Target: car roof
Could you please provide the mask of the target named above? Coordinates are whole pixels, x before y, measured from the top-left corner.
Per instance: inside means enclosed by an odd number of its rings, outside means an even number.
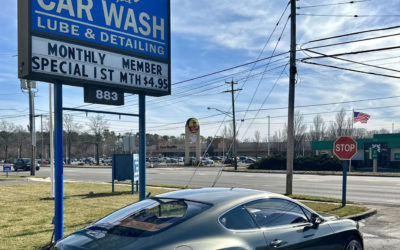
[[[220,205],[224,203],[231,202],[236,200],[240,201],[245,200],[251,200],[257,198],[266,198],[271,197],[282,196],[277,194],[264,191],[250,189],[236,188],[202,188],[200,189],[191,189],[181,190],[162,194],[155,196],[158,197],[184,199],[202,202],[210,203],[216,205]]]

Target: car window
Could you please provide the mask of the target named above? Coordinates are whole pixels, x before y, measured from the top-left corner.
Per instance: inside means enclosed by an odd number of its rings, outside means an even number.
[[[220,221],[222,225],[229,229],[238,230],[242,230],[258,228],[254,221],[253,219],[244,206],[240,206],[231,210],[220,217]]]
[[[116,212],[100,220],[87,228],[90,229],[95,229],[99,228],[106,229],[107,233],[112,234],[130,237],[144,237],[153,235],[195,216],[209,208],[212,205],[192,201],[162,198],[155,198],[157,197],[135,203]]]
[[[304,213],[300,206],[290,201],[282,199],[273,198],[273,199],[262,200],[258,200],[250,203],[246,205],[247,210],[251,213],[256,222],[258,226],[263,227],[270,227],[309,222],[308,218]]]

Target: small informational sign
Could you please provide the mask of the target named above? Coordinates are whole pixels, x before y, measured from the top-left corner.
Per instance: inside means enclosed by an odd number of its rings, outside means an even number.
[[[3,172],[12,172],[12,166],[10,165],[3,165]]]
[[[134,159],[133,162],[134,164],[133,163],[134,173],[134,182],[138,182],[139,180],[139,154],[135,154],[133,155]]]
[[[10,165],[3,165],[3,171],[4,173],[5,171],[8,178],[8,173],[12,171],[12,166]]]
[[[129,93],[143,93],[147,95],[158,96],[169,95],[171,74],[170,69],[170,0],[70,0],[66,1],[52,0],[18,0],[18,78],[25,79],[43,81],[47,82],[60,81],[64,84],[77,86],[100,85],[120,88]]]
[[[114,88],[97,86],[86,86],[88,87],[84,87],[84,102],[87,103],[101,104],[110,105],[115,105],[117,106],[124,105],[124,94],[122,90]]]
[[[372,148],[372,153],[371,158],[374,159],[378,159],[378,149],[376,148]]]

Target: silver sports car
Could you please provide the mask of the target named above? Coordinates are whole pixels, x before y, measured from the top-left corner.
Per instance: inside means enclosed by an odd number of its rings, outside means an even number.
[[[203,249],[207,250],[214,249],[234,250],[245,249],[306,249],[359,250],[363,249],[363,239],[354,221],[330,219],[323,217],[300,203],[282,195],[256,190],[233,188],[204,188],[198,189],[176,191],[159,195],[130,205],[115,212],[81,230],[76,232],[57,242],[55,249],[163,249],[180,250]]]

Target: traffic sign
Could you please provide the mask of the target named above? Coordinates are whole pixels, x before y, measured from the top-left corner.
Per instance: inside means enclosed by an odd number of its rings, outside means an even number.
[[[346,136],[342,136],[337,139],[334,143],[334,147],[333,151],[334,153],[339,159],[344,160],[350,160],[357,152],[357,143],[352,137]]]

